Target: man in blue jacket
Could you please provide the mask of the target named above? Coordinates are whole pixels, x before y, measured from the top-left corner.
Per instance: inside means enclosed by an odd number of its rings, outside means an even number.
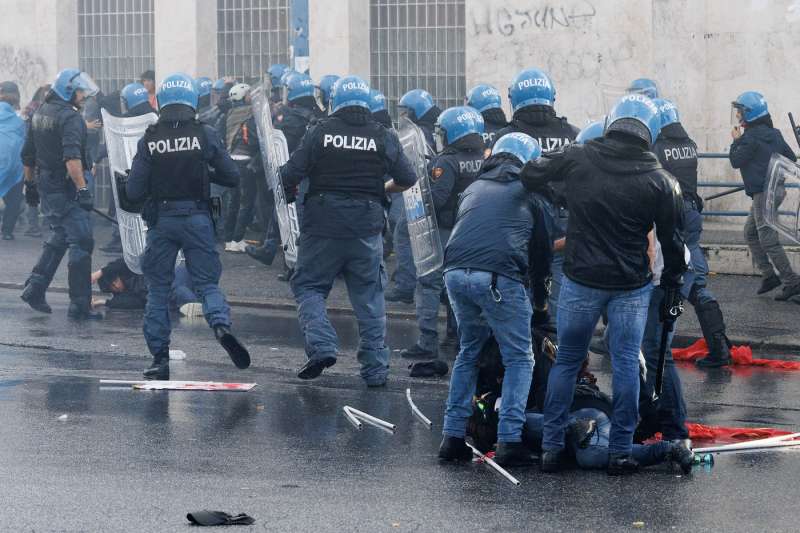
[[[20,212],[23,195],[23,167],[20,155],[25,137],[25,123],[17,114],[15,110],[19,108],[20,95],[17,85],[9,80],[0,84],[0,195],[5,203],[2,221],[2,240],[14,240],[13,230]]]
[[[767,175],[769,162],[773,153],[778,153],[796,162],[796,157],[783,138],[779,130],[773,127],[766,100],[760,93],[749,91],[740,95],[732,104],[740,125],[732,129],[733,140],[729,152],[729,157],[732,167],[741,170],[746,194],[752,198],[752,206],[744,228],[745,237],[755,264],[764,278],[757,294],[764,294],[783,284],[783,291],[774,299],[784,301],[800,293],[800,278],[793,270],[778,237],[777,231],[769,226],[765,221]]]
[[[445,251],[445,284],[459,326],[460,352],[454,364],[445,414],[442,442],[439,451],[439,458],[445,460],[469,460],[472,455],[464,440],[468,420],[471,414],[480,353],[489,336],[493,335],[498,342],[505,372],[503,380],[503,400],[499,415],[497,462],[506,466],[532,464],[534,459],[522,442],[522,432],[534,364],[531,335],[532,306],[526,286],[530,280],[539,285],[549,274],[552,240],[551,236],[552,216],[544,201],[524,189],[518,175],[523,165],[542,154],[538,143],[528,135],[516,132],[507,134],[495,144],[492,156],[486,160],[476,181],[465,190],[459,203],[455,226]]]

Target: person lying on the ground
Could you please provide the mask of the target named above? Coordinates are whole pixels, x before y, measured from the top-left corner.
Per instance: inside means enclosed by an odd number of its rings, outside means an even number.
[[[147,289],[144,277],[131,271],[121,258],[111,262],[101,269],[92,274],[92,282],[97,284],[102,292],[111,294],[110,298],[96,298],[92,301],[94,306],[104,306],[115,309],[144,309],[147,301]],[[170,300],[172,307],[178,309],[182,315],[192,317],[202,315],[202,307],[192,287],[191,279],[184,264],[180,263],[176,267]]]

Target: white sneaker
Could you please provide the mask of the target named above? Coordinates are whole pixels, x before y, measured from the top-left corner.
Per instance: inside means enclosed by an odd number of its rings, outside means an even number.
[[[247,245],[246,241],[242,240],[243,241],[234,242],[232,251],[238,253],[245,253]]]
[[[225,243],[225,251],[228,252],[233,252],[236,243],[234,241],[230,241]]]
[[[179,309],[180,314],[184,316],[189,318],[193,318],[202,317],[203,313],[202,304],[195,302],[192,302],[182,305]]]

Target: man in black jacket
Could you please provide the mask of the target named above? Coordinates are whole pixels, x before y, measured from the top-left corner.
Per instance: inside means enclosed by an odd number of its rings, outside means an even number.
[[[512,133],[498,141],[490,158],[486,160],[476,181],[465,190],[459,203],[455,226],[445,251],[445,285],[458,322],[461,348],[453,368],[439,457],[445,460],[469,460],[471,453],[464,440],[467,422],[471,415],[480,353],[490,334],[497,340],[505,369],[503,380],[503,400],[499,415],[497,462],[506,466],[532,464],[534,459],[522,442],[522,434],[534,363],[531,336],[532,307],[526,286],[530,280],[540,286],[549,274],[552,218],[547,203],[536,195],[525,190],[518,178],[523,165],[541,154],[539,144],[526,134]]]
[[[744,227],[745,238],[756,266],[764,277],[757,294],[764,294],[784,284],[783,292],[774,299],[784,301],[800,293],[800,278],[793,270],[778,237],[777,231],[768,225],[765,220],[767,175],[768,167],[772,154],[779,153],[796,162],[796,157],[783,138],[779,130],[774,127],[768,111],[767,102],[761,94],[750,91],[741,94],[733,104],[740,127],[734,127],[732,133],[733,140],[729,152],[729,158],[732,166],[741,171],[746,193],[753,200],[750,212]]]
[[[604,137],[579,145],[575,144],[527,165],[523,172],[522,181],[531,190],[542,191],[550,181],[564,181],[564,192],[569,199],[570,215],[566,239],[564,277],[558,305],[558,358],[550,375],[544,413],[545,421],[542,462],[542,471],[555,472],[561,467],[564,454],[564,433],[577,375],[584,359],[597,321],[604,311],[608,317],[608,339],[612,356],[614,409],[610,438],[608,473],[614,475],[635,471],[638,466],[631,456],[633,433],[637,425],[639,388],[638,360],[652,288],[648,254],[648,235],[654,224],[666,261],[661,283],[667,294],[662,311],[662,318],[680,315],[680,287],[685,269],[684,246],[679,233],[683,208],[679,185],[660,165],[649,149],[660,128],[658,109],[648,97],[636,94],[623,97],[608,117],[608,125]]]
[[[661,120],[661,131],[653,150],[663,167],[677,179],[681,187],[684,210],[683,237],[691,255],[691,268],[686,274],[682,291],[682,297],[690,302],[694,308],[709,349],[709,356],[697,361],[697,365],[703,367],[717,367],[729,364],[731,359],[724,318],[718,302],[706,285],[706,277],[709,271],[707,262],[700,246],[700,238],[703,230],[702,209],[702,199],[697,193],[697,146],[682,126],[676,106],[668,100],[657,99]],[[660,293],[660,287],[655,292]]]

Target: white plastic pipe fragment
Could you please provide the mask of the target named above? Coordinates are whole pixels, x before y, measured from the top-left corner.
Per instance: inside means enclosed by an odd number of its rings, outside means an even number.
[[[727,453],[751,451],[774,449],[800,447],[800,440],[795,440],[791,441],[784,441],[765,443],[761,444],[757,443],[753,443],[745,446],[734,447],[734,448],[723,446],[703,448],[694,449],[694,453]]]
[[[356,429],[361,430],[363,427],[362,423],[352,414],[347,405],[342,408],[346,418]]]
[[[432,429],[432,422],[419,410],[415,404],[412,399],[411,393],[411,389],[407,387],[406,392],[406,397],[409,405],[412,411],[412,414],[417,417],[420,421],[428,427],[428,429]]]
[[[490,458],[485,455],[472,445],[467,442],[466,444],[471,448],[472,452],[480,458],[487,464],[499,473],[513,484],[519,487],[520,482],[507,471]]]
[[[750,449],[755,445],[759,445],[792,440],[800,438],[800,433],[792,433],[794,434],[789,434],[766,438],[741,442],[733,443],[711,447],[720,450],[733,450],[742,448],[746,449]],[[711,453],[707,451],[712,448],[700,448],[693,450],[698,453]]]
[[[345,406],[345,409],[349,410],[350,414],[363,421],[375,426],[387,429],[393,432],[396,430],[396,426],[391,423],[368,414],[364,412],[351,407],[352,406]]]

